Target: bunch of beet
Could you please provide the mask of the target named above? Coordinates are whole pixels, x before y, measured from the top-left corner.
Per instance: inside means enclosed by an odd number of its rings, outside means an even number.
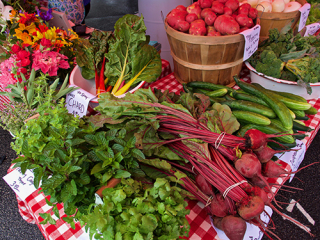
[[[181,5],[178,6],[169,13],[167,17],[167,23],[173,28],[179,31],[193,35],[204,36],[216,36],[237,34],[254,26],[254,22],[257,17],[258,12],[256,8],[251,7],[251,5],[247,3],[242,4],[237,0],[200,0],[186,7]]]

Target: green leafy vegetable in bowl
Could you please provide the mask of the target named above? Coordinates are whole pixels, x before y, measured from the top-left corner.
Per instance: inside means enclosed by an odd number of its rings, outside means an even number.
[[[261,43],[258,49],[248,60],[248,61],[256,71],[264,74],[267,76],[285,80],[294,81],[300,86],[306,87],[309,93],[311,90],[310,83],[315,83],[320,81],[320,72],[319,63],[320,59],[319,55],[320,49],[320,36],[314,36],[302,37],[299,33],[294,36],[292,29],[285,29],[281,32],[276,29],[271,29],[269,32],[269,39]]]

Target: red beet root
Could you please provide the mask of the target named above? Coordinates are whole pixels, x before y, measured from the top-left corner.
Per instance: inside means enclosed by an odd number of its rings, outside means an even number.
[[[258,196],[250,196],[247,198],[242,200],[238,209],[238,212],[241,217],[245,220],[250,220],[254,218],[259,216],[263,211],[264,209],[264,205],[265,205],[262,199]]]
[[[213,198],[211,202],[211,208],[212,214],[218,217],[223,217],[227,215],[228,211],[225,200],[220,193],[216,195],[212,195]]]
[[[226,216],[221,220],[221,227],[224,232],[229,239],[232,240],[242,240],[245,234],[246,230],[246,222],[241,218],[236,216],[230,215]]]
[[[198,187],[200,188],[202,192],[209,196],[213,195],[212,186],[201,174],[198,174],[195,179],[196,182]]]

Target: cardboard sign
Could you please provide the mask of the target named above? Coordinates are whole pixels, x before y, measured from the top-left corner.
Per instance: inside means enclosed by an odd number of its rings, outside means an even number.
[[[314,23],[306,26],[306,31],[304,35],[304,37],[306,37],[310,35],[314,35],[320,28],[320,23]]]
[[[311,6],[309,3],[307,3],[303,5],[299,10],[301,12],[300,17],[299,25],[298,28],[298,32],[299,32],[305,27],[306,21],[307,21]]]
[[[250,240],[261,240],[264,234],[258,227],[252,224],[246,223],[247,225],[247,227],[245,235],[243,239]],[[216,228],[212,223],[212,220],[211,223],[213,227],[217,233],[218,237],[218,239],[225,240],[229,240],[229,239],[222,230]],[[262,222],[268,223],[270,219],[268,215],[264,212],[260,214],[260,219],[261,217]],[[264,210],[271,216],[272,214],[272,209],[269,207],[267,206],[266,205]]]
[[[66,97],[66,105],[65,105],[68,110],[68,112],[76,116],[77,115],[81,117],[85,116],[87,112],[87,110],[90,100],[91,100],[96,97],[95,96],[82,89],[77,89],[72,92],[67,94]],[[74,85],[70,85],[70,87],[75,87]]]
[[[291,167],[292,171],[294,171],[298,170],[299,167],[304,158],[306,150],[306,146],[302,141],[298,140],[296,140],[296,147],[292,148],[294,150],[292,151],[286,152],[282,154],[275,154],[278,158],[284,162],[286,162]],[[289,183],[290,182],[291,182],[294,176],[294,174],[293,173],[290,177]]]
[[[24,200],[35,191],[37,190],[34,185],[34,175],[32,171],[28,169],[23,175],[20,168],[16,168],[11,172],[4,176],[3,178],[16,194],[23,200]]]
[[[243,35],[245,39],[245,43],[244,52],[243,61],[246,61],[258,48],[260,31],[261,27],[260,25],[257,25],[252,28],[239,33]]]

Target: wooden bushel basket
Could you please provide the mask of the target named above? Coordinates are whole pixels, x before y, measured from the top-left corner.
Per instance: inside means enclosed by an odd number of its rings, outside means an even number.
[[[170,46],[174,65],[174,74],[176,79],[181,83],[186,83],[194,81],[199,81],[215,83],[216,84],[232,86],[235,84],[233,76],[240,73],[243,63],[243,57],[245,41],[244,36],[240,34],[238,34],[227,36],[196,36],[180,32],[169,26],[166,18],[165,23],[165,28]]]
[[[258,12],[258,15],[260,19],[261,30],[260,31],[260,42],[261,42],[268,38],[270,28],[271,29],[277,28],[280,32],[282,30],[281,29],[288,25],[290,25],[292,29],[296,29],[295,28],[299,22],[300,16],[300,11],[299,10],[295,11],[286,13],[276,13]],[[306,2],[306,0],[295,0],[298,2],[303,6]]]

